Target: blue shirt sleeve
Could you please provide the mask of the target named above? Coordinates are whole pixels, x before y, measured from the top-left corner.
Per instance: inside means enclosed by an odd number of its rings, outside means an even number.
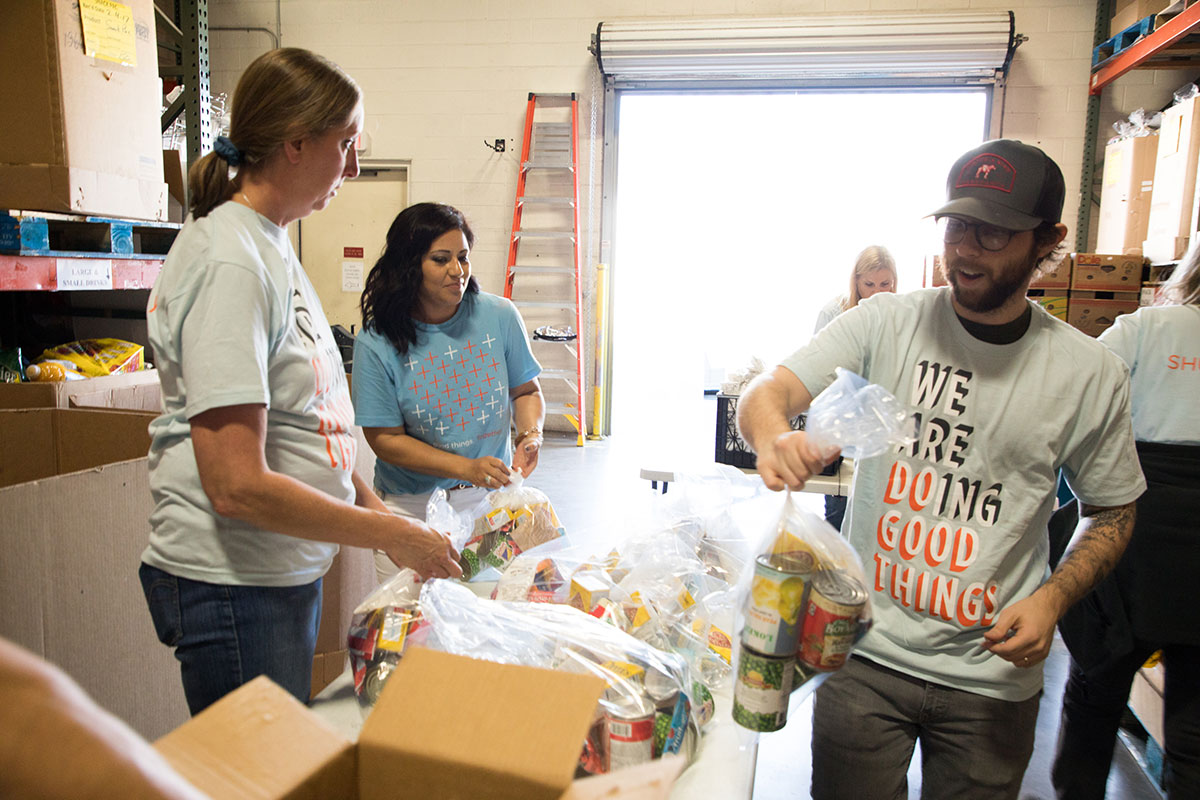
[[[352,395],[355,411],[355,424],[364,427],[398,427],[404,425],[404,419],[398,401],[399,394],[396,387],[394,365],[390,370],[383,353],[387,353],[387,362],[394,362],[393,351],[387,340],[364,330],[355,340],[352,373]]]
[[[511,389],[521,385],[537,377],[543,370],[533,355],[524,324],[519,312],[511,302],[505,302],[502,321],[504,336],[504,347],[507,370]]]

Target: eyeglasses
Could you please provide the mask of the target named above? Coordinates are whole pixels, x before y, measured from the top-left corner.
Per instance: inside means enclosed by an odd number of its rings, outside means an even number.
[[[971,223],[955,217],[942,217],[937,221],[942,230],[943,240],[945,244],[957,244],[962,241],[968,229],[974,228],[976,240],[981,248],[987,251],[994,252],[1003,250],[1011,241],[1014,231],[986,223]]]

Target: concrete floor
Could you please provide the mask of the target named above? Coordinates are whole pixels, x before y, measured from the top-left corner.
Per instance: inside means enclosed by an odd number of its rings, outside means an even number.
[[[616,435],[578,447],[573,436],[549,434],[531,483],[547,493],[572,541],[592,543],[598,549],[622,536],[623,532],[661,499],[639,475],[641,467],[654,466],[684,469],[713,461],[713,439],[690,440],[674,449],[662,441],[648,441],[644,431],[636,435]],[[809,754],[811,702],[806,699],[793,702],[785,730],[760,736],[754,800],[775,800],[807,798],[811,775]],[[1021,800],[1054,800],[1049,777],[1068,662],[1066,649],[1058,642],[1046,664],[1046,679],[1036,735],[1035,750],[1022,787]],[[1109,800],[1159,800],[1161,796],[1125,745],[1118,743],[1108,787]],[[910,798],[920,797],[919,768],[910,771]],[[813,511],[820,514],[820,495],[812,495]]]

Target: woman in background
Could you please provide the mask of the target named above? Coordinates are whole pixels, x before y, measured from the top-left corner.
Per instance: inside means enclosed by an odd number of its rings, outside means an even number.
[[[872,245],[858,253],[850,278],[850,286],[848,295],[835,297],[820,310],[813,335],[819,332],[835,318],[845,311],[855,307],[863,300],[882,292],[895,293],[897,285],[897,273],[894,259],[888,250],[882,246]],[[847,496],[825,495],[825,520],[840,531],[847,505]]]
[[[1200,247],[1194,244],[1162,291],[1170,305],[1141,308],[1121,317],[1098,338],[1130,366],[1132,419],[1138,454],[1148,487],[1137,503],[1137,520],[1131,541],[1112,576],[1128,627],[1125,652],[1105,652],[1098,658],[1074,652],[1064,695],[1063,716],[1052,780],[1060,799],[1104,798],[1117,731],[1136,673],[1152,654],[1161,649],[1164,672],[1165,781],[1169,800],[1200,797],[1200,610],[1194,586],[1200,567],[1200,422],[1196,400],[1200,391]]]
[[[344,180],[359,174],[354,144],[363,124],[360,88],[338,66],[306,50],[290,48],[268,52],[251,63],[239,81],[233,99],[230,136],[189,168],[190,215],[172,247],[148,300],[147,326],[163,388],[164,413],[151,424],[150,483],[154,501],[150,540],[139,574],[160,641],[176,649],[189,708],[193,715],[258,674],[266,675],[304,702],[309,700],[313,656],[321,608],[321,581],[341,543],[372,548],[430,578],[462,575],[449,540],[420,521],[392,515],[354,471],[356,448],[351,429],[353,413],[340,355],[317,297],[289,242],[286,225],[328,205]]]
[[[488,491],[510,483],[510,466],[528,477],[537,465],[546,408],[537,378],[542,369],[532,354],[521,317],[510,300],[482,292],[471,273],[470,252],[475,237],[460,211],[439,203],[419,203],[400,212],[388,231],[385,250],[368,275],[361,301],[363,328],[355,343],[352,380],[356,420],[377,456],[374,488],[394,512],[424,519],[429,496],[437,488],[447,489],[451,506],[458,512],[473,508]],[[376,552],[377,573],[381,581],[396,571],[392,561]],[[510,426],[515,426],[515,439],[510,439]]]

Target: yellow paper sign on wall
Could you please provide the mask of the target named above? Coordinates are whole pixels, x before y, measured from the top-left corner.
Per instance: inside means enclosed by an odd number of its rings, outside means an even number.
[[[129,66],[137,66],[135,28],[131,6],[111,0],[79,0],[85,52],[88,56],[115,62]]]

